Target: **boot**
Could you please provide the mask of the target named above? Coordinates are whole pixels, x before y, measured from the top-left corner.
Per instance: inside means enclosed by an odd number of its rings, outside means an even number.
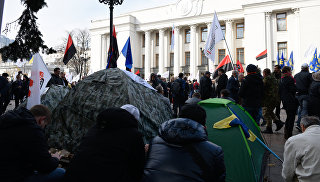
[[[270,127],[265,127],[267,128],[263,131],[261,132],[264,133],[269,134],[273,134],[272,128]]]
[[[275,121],[276,126],[276,130],[274,131],[279,131],[284,125],[284,123],[280,120],[276,120],[278,121]]]

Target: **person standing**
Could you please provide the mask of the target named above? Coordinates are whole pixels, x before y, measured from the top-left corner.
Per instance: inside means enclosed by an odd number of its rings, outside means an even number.
[[[287,66],[284,66],[282,70],[282,76],[279,88],[280,92],[280,97],[283,104],[283,106],[286,112],[287,117],[285,123],[285,133],[284,138],[287,139],[291,137],[295,119],[296,112],[297,110],[298,102],[295,96],[296,92],[296,88],[295,81],[291,74],[291,68]]]
[[[200,93],[202,100],[205,100],[211,98],[213,93],[212,88],[212,82],[210,78],[211,73],[208,71],[206,71],[204,75],[200,80]]]
[[[8,81],[8,76],[10,76],[6,73],[3,73],[1,77],[0,75],[0,115],[1,115],[5,112],[7,107],[6,103],[9,99],[10,101],[10,96],[9,92],[10,88],[10,85]]]
[[[227,87],[225,87],[229,90],[230,94],[230,97],[237,103],[239,103],[238,94],[240,86],[239,84],[238,77],[238,72],[234,70],[233,72],[232,70],[232,75],[229,79],[227,85]]]
[[[279,65],[275,65],[274,68],[274,72],[272,74],[277,80],[278,81],[278,85],[280,84],[281,78],[281,67]],[[280,94],[278,100],[278,101],[276,105],[276,108],[275,115],[278,116],[276,117],[280,119],[280,115],[281,103]]]
[[[60,67],[59,69],[58,67],[54,69],[54,73],[50,75],[52,76],[50,80],[47,85],[47,87],[49,87],[53,84],[54,85],[64,85],[64,83],[62,79],[61,77],[60,79]]]
[[[178,115],[178,110],[181,111],[181,109],[185,102],[185,93],[186,83],[183,78],[184,74],[183,73],[179,73],[179,77],[172,83],[172,87],[173,103],[174,117],[177,117]]]
[[[215,95],[219,98],[220,98],[220,92],[224,89],[226,89],[228,81],[228,77],[225,73],[225,70],[223,68],[219,68],[218,70],[218,74],[219,78],[218,76],[216,83],[217,84],[216,93]]]
[[[24,96],[23,87],[23,82],[22,82],[20,74],[19,73],[16,77],[16,81],[14,81],[12,85],[12,89],[15,99],[15,108],[17,108],[23,101],[23,94]]]
[[[259,109],[261,108],[261,104],[263,96],[263,82],[261,77],[257,72],[257,68],[254,64],[249,64],[246,69],[248,75],[245,78],[242,83],[238,94],[239,96],[242,100],[242,105],[248,112],[256,122],[259,126],[259,120],[258,122],[259,114]]]
[[[320,71],[317,72],[312,74],[313,81],[310,87],[309,94],[308,107],[307,105],[308,110],[308,114],[311,116],[316,116],[320,117]]]
[[[23,93],[23,97],[27,97],[26,98],[28,97],[29,89],[30,80],[27,75],[23,75],[23,87],[22,85]]]

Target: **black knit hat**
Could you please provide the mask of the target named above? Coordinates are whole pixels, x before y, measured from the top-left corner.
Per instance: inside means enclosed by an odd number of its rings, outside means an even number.
[[[202,107],[197,104],[187,104],[183,106],[180,113],[179,114],[179,118],[187,118],[195,121],[199,123],[204,126],[205,126],[206,122],[206,112]]]
[[[246,71],[249,73],[256,72],[257,71],[257,67],[255,65],[251,64],[250,64],[246,67]]]

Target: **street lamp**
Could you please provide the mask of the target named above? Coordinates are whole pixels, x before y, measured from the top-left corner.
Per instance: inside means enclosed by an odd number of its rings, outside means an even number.
[[[113,13],[114,5],[120,5],[122,4],[124,0],[99,0],[100,3],[108,4],[110,9],[110,46],[112,45],[112,41],[113,27]]]

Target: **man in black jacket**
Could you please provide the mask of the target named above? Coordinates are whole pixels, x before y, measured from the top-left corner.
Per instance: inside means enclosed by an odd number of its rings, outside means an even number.
[[[216,94],[219,99],[220,97],[220,93],[224,88],[225,90],[228,82],[228,77],[225,73],[225,70],[223,68],[219,68],[218,72],[218,76],[219,76],[216,83],[217,83],[216,93],[215,96]]]
[[[23,108],[13,111],[9,111],[0,117],[0,142],[1,146],[0,155],[0,182],[23,181],[49,181],[47,180],[56,181],[61,180],[64,174],[64,170],[56,167],[58,167],[59,156],[53,157],[48,153],[48,146],[44,134],[43,129],[50,121],[50,112],[46,106],[41,105],[37,105],[28,110]]]
[[[242,105],[249,113],[259,126],[258,115],[259,117],[259,109],[261,108],[261,104],[263,96],[263,84],[262,77],[258,74],[257,73],[257,68],[254,64],[249,64],[246,69],[247,73],[247,75],[240,88],[238,96],[242,98]]]
[[[150,144],[145,167],[144,172],[143,182],[175,182],[179,181],[194,182],[225,182],[225,168],[223,151],[221,147],[208,141],[207,134],[205,127],[206,119],[206,112],[202,107],[196,104],[186,104],[182,109],[178,119],[172,119],[162,124],[159,129],[159,136],[155,137]]]
[[[227,85],[227,89],[228,89],[230,93],[230,97],[234,100],[235,100],[236,103],[239,103],[238,95],[240,84],[239,86],[238,76],[238,72],[234,70],[233,72],[232,70],[232,75],[229,79]]]
[[[3,73],[1,77],[0,75],[0,115],[4,113],[6,109],[6,105],[5,102],[9,99],[10,95],[9,96],[10,85],[7,78],[8,78],[9,75],[7,73]]]
[[[204,100],[211,98],[213,93],[212,84],[212,82],[210,78],[211,73],[208,71],[206,71],[204,75],[200,80],[200,91],[201,99]]]
[[[15,107],[16,109],[19,105],[20,102],[20,105],[23,101],[24,92],[23,87],[23,82],[22,82],[20,74],[19,73],[16,77],[16,81],[13,82],[12,87],[12,91],[15,97]]]
[[[185,92],[187,84],[186,83],[183,78],[184,74],[183,73],[179,73],[179,77],[172,83],[172,89],[173,103],[174,117],[177,117],[178,113],[178,108],[180,113],[181,109],[185,102]]]
[[[310,72],[309,74],[309,68],[308,64],[304,63],[301,67],[301,72],[300,72],[294,76],[296,83],[297,90],[296,97],[298,99],[300,108],[299,107],[298,113],[298,117],[297,124],[296,128],[301,132],[300,123],[302,117],[308,115],[307,108],[307,102],[309,94],[308,93],[310,86],[312,82],[312,76]]]
[[[51,74],[52,77],[51,78],[47,85],[47,87],[50,87],[52,84],[57,85],[64,85],[63,79],[60,77],[60,68],[55,68],[54,70],[54,74]]]

